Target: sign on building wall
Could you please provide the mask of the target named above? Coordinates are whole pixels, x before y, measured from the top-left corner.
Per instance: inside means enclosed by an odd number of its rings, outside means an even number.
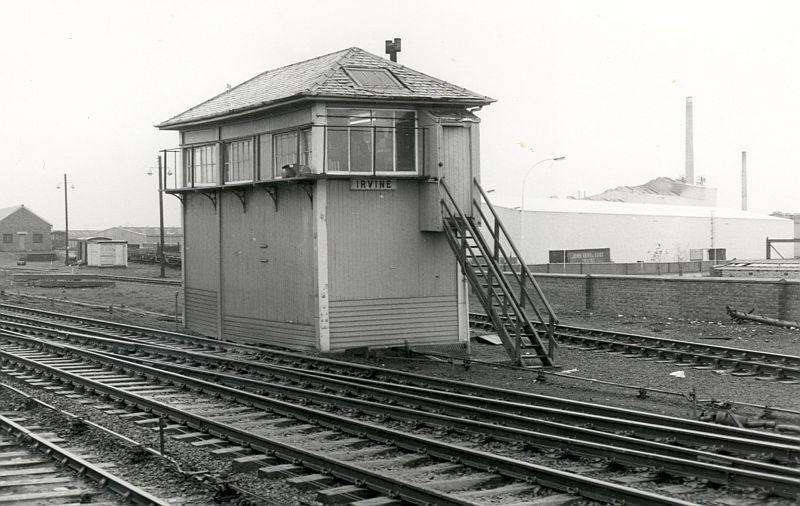
[[[353,178],[351,181],[351,190],[372,191],[385,191],[389,190],[391,191],[396,190],[396,180],[390,179],[370,179],[358,178],[360,179]]]
[[[597,249],[563,250],[551,250],[549,253],[549,259],[550,263],[603,263],[611,262],[610,253],[610,248],[601,248]]]

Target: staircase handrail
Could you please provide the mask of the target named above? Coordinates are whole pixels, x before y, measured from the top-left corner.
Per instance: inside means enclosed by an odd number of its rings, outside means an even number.
[[[531,283],[542,301],[546,309],[551,320],[554,324],[558,324],[558,319],[552,307],[539,286],[533,277],[506,229],[496,212],[487,195],[480,185],[476,178],[473,178],[474,185],[478,190],[491,213],[498,224],[500,229],[503,231],[504,237],[509,244],[520,263],[521,267],[521,271]]]
[[[534,336],[538,336],[536,329],[516,302],[515,296],[508,299],[508,303],[511,307],[514,314],[519,315],[516,324],[528,329]],[[444,189],[446,195],[460,218],[473,235],[477,237],[480,233],[470,223],[465,216],[453,197],[443,180],[439,180],[440,187]],[[502,284],[505,292],[513,295],[513,292],[508,285],[507,281],[501,272],[494,266],[493,262],[487,262],[487,266],[498,282]],[[485,258],[491,258],[489,252],[484,249],[484,245],[480,241],[476,241],[476,244]],[[449,214],[452,214],[445,201],[441,198],[441,204]],[[519,334],[516,339],[519,340]],[[550,359],[548,354],[548,360]]]
[[[540,322],[544,322],[542,315],[531,296],[526,289],[521,291],[521,292],[529,304]],[[484,212],[480,207],[480,203],[473,198],[473,203],[482,220],[488,225],[488,221]],[[511,265],[511,261],[502,245],[498,250],[506,264]],[[512,266],[512,273],[515,280],[522,287],[522,282],[521,275],[514,271]],[[524,307],[524,301],[520,301],[522,302]]]

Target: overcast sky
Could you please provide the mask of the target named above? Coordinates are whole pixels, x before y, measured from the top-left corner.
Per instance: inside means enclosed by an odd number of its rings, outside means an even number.
[[[523,173],[539,159],[564,154],[568,159],[555,166],[539,165],[526,190],[529,196],[594,194],[611,187],[640,184],[657,176],[680,177],[684,168],[684,97],[694,96],[695,171],[719,189],[720,206],[738,207],[740,199],[740,152],[748,150],[750,209],[761,212],[779,210],[800,212],[797,196],[800,120],[800,31],[796,28],[800,7],[798,2],[664,1],[401,1],[397,2],[145,1],[120,2],[1,0],[0,5],[0,172],[0,208],[23,203],[59,228],[63,228],[63,193],[55,188],[65,171],[76,189],[70,191],[70,227],[74,229],[157,224],[156,178],[147,176],[159,149],[177,145],[177,133],[158,131],[152,126],[265,70],[354,46],[383,56],[384,39],[402,37],[400,63],[499,100],[480,111],[483,182],[505,197],[518,195]],[[167,195],[167,225],[179,225],[178,199]]]

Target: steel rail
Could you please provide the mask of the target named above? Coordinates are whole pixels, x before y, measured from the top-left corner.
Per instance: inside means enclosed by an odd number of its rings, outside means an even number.
[[[589,343],[610,351],[628,351],[635,358],[652,358],[658,355],[667,355],[675,357],[675,362],[698,367],[708,366],[716,363],[737,365],[745,368],[742,372],[752,375],[759,373],[771,373],[774,377],[788,379],[793,382],[800,380],[800,356],[775,353],[665,338],[582,327],[557,325],[555,336],[562,344],[575,341]],[[488,327],[493,325],[487,317],[480,313],[470,313],[470,323]],[[694,363],[682,360],[684,356],[695,359]],[[535,323],[541,326],[540,322]]]
[[[90,361],[112,365],[147,377],[181,385],[205,393],[223,396],[256,408],[281,413],[321,425],[362,435],[380,443],[393,445],[411,451],[423,451],[429,455],[463,464],[481,470],[495,472],[507,477],[605,502],[617,503],[622,500],[627,505],[673,504],[688,505],[692,503],[546,467],[472,449],[459,447],[313,409],[297,406],[279,400],[127,361],[90,351],[4,331],[0,334],[10,340],[23,343],[62,355],[68,354],[82,357]],[[0,349],[0,357],[33,369],[46,370],[49,374],[67,381],[123,400],[128,403],[241,445],[246,445],[291,461],[301,462],[312,469],[329,472],[335,476],[353,482],[361,482],[372,490],[419,504],[465,504],[463,500],[355,466],[258,435],[249,433],[206,417],[195,415],[160,402],[19,356]]]
[[[653,440],[671,440],[681,444],[701,445],[746,455],[751,455],[765,452],[783,461],[800,462],[800,439],[783,436],[780,443],[760,439],[764,433],[742,430],[737,437],[719,433],[719,425],[702,422],[697,423],[705,430],[677,428],[672,426],[632,421],[625,417],[626,410],[620,408],[620,415],[616,417],[596,415],[558,408],[483,398],[451,392],[433,391],[427,388],[408,385],[387,384],[377,380],[353,377],[344,378],[340,375],[317,370],[312,373],[289,367],[264,364],[259,362],[208,355],[203,353],[165,348],[147,344],[113,342],[113,340],[98,341],[103,338],[92,337],[99,343],[111,348],[115,354],[121,354],[120,347],[127,345],[131,353],[140,352],[155,356],[159,355],[175,359],[256,372],[263,375],[286,377],[321,387],[337,386],[344,391],[362,391],[367,395],[390,393],[398,398],[405,395],[418,397],[417,403],[425,404],[434,409],[441,409],[441,402],[456,403],[464,407],[479,408],[491,408],[496,420],[506,414],[525,416],[524,426],[535,422],[571,428],[573,432],[586,425],[605,429],[605,433],[623,431],[637,432],[640,437],[646,436]],[[568,420],[573,426],[548,420]],[[142,360],[129,356],[128,360]],[[178,370],[187,366],[175,366]]]
[[[655,442],[553,421],[564,417],[577,424],[601,426],[610,431],[638,429],[647,433],[654,439],[672,439],[683,443],[690,442],[736,449],[748,456],[766,452],[775,457],[800,461],[800,447],[775,446],[756,441],[730,440],[715,433],[697,434],[665,427],[631,425],[625,420],[614,420],[497,401],[483,400],[480,407],[470,406],[476,401],[473,397],[454,394],[431,397],[429,390],[411,387],[402,387],[412,393],[405,393],[387,388],[381,383],[369,380],[343,380],[341,376],[318,372],[312,374],[286,367],[265,365],[249,361],[230,359],[143,344],[123,342],[91,337],[94,341],[115,348],[114,352],[144,353],[228,368],[256,370],[271,377],[278,377],[330,389],[336,386],[341,392],[356,393],[371,397],[382,397],[386,403],[401,400],[420,409],[424,407],[435,412],[427,418],[440,425],[465,427],[473,432],[489,434],[495,436],[504,434],[503,429],[467,422],[463,423],[436,416],[446,409],[450,415],[480,419],[485,422],[500,423],[521,429],[537,428],[539,439],[557,441],[559,445],[577,447],[577,453],[586,452],[597,458],[615,454],[613,445],[636,451],[659,452],[645,457],[641,455],[626,456],[624,452],[617,456],[618,460],[643,465],[649,465],[661,455],[685,459],[705,460],[762,473],[800,476],[800,470]],[[126,359],[177,372],[188,371],[209,381],[236,386],[244,386],[301,399],[314,398],[321,403],[345,404],[350,407],[381,414],[381,410],[394,410],[393,406],[378,404],[295,388],[282,386],[240,377],[130,356],[126,353]],[[702,464],[693,473],[718,482],[725,477],[714,470],[703,473]],[[691,465],[669,467],[679,475],[687,469],[694,469]],[[524,433],[504,436],[511,440],[519,439]],[[532,446],[547,446],[546,444],[533,442]],[[596,443],[605,444],[603,448],[591,446]],[[790,483],[789,488],[797,487],[799,483]],[[587,441],[575,440],[583,436]],[[757,479],[751,483],[758,487]]]
[[[800,488],[800,469],[782,466],[686,448],[542,420],[439,400],[430,399],[422,395],[412,395],[376,388],[367,388],[364,392],[354,391],[351,383],[320,380],[309,374],[300,374],[298,381],[318,384],[329,389],[336,385],[341,391],[351,395],[357,393],[367,396],[366,400],[213,372],[203,369],[136,358],[128,359],[153,367],[182,372],[215,383],[236,387],[243,387],[261,394],[266,392],[304,402],[311,401],[321,405],[332,405],[390,418],[486,436],[502,441],[523,443],[531,447],[561,450],[579,456],[606,459],[624,465],[654,467],[671,475],[705,479],[720,484],[766,488],[783,497],[795,498]],[[405,407],[389,404],[399,400],[412,407]],[[554,426],[561,435],[548,433]],[[424,407],[430,411],[420,411]]]
[[[352,381],[383,379],[385,387],[399,388],[403,385],[416,385],[427,390],[429,395],[446,395],[450,393],[460,393],[470,397],[474,403],[482,403],[492,399],[527,405],[537,406],[614,418],[624,418],[630,421],[713,433],[719,436],[730,436],[736,438],[754,438],[780,445],[797,446],[800,440],[789,436],[766,432],[758,432],[742,428],[610,406],[519,391],[500,389],[479,384],[457,381],[328,359],[311,357],[297,353],[231,343],[231,348],[258,354],[261,362],[265,359],[281,361],[298,366],[304,363],[312,369],[322,372],[337,371],[348,375]],[[120,324],[128,333],[137,330],[141,334],[167,334],[166,339],[172,339],[182,343],[194,343],[209,349],[219,350],[228,347],[227,342],[172,332]],[[47,325],[57,326],[63,330],[49,330],[57,335],[77,337],[83,334],[82,338],[108,336],[108,334],[100,331],[73,327],[46,322]],[[101,325],[97,320],[55,314],[70,320],[85,321],[92,324]],[[129,338],[128,342],[134,342],[141,346],[147,345],[139,339]],[[36,314],[50,315],[47,311],[31,310]],[[112,322],[103,322],[113,328],[117,325]],[[37,326],[37,332],[47,330]],[[222,359],[219,355],[213,355],[216,360]],[[114,335],[113,339],[126,339]],[[395,385],[386,381],[400,383]]]
[[[100,487],[108,489],[134,504],[152,506],[170,506],[169,502],[161,499],[87,461],[79,456],[44,438],[23,427],[7,417],[0,415],[0,429],[16,438],[28,441],[36,450],[69,469],[98,483]]]

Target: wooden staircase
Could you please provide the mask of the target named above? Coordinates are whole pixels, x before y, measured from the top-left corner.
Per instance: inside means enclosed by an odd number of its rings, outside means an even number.
[[[471,295],[476,297],[491,320],[509,356],[515,365],[526,367],[540,366],[553,367],[556,344],[554,333],[558,320],[549,303],[525,264],[484,191],[474,179],[471,203],[472,208],[469,214],[460,209],[443,180],[439,183],[442,190],[441,204],[445,235],[471,287]],[[545,323],[545,336],[533,326],[532,321]],[[481,196],[489,212],[488,216],[481,207]],[[480,232],[478,223],[482,223],[486,230],[485,235]]]

